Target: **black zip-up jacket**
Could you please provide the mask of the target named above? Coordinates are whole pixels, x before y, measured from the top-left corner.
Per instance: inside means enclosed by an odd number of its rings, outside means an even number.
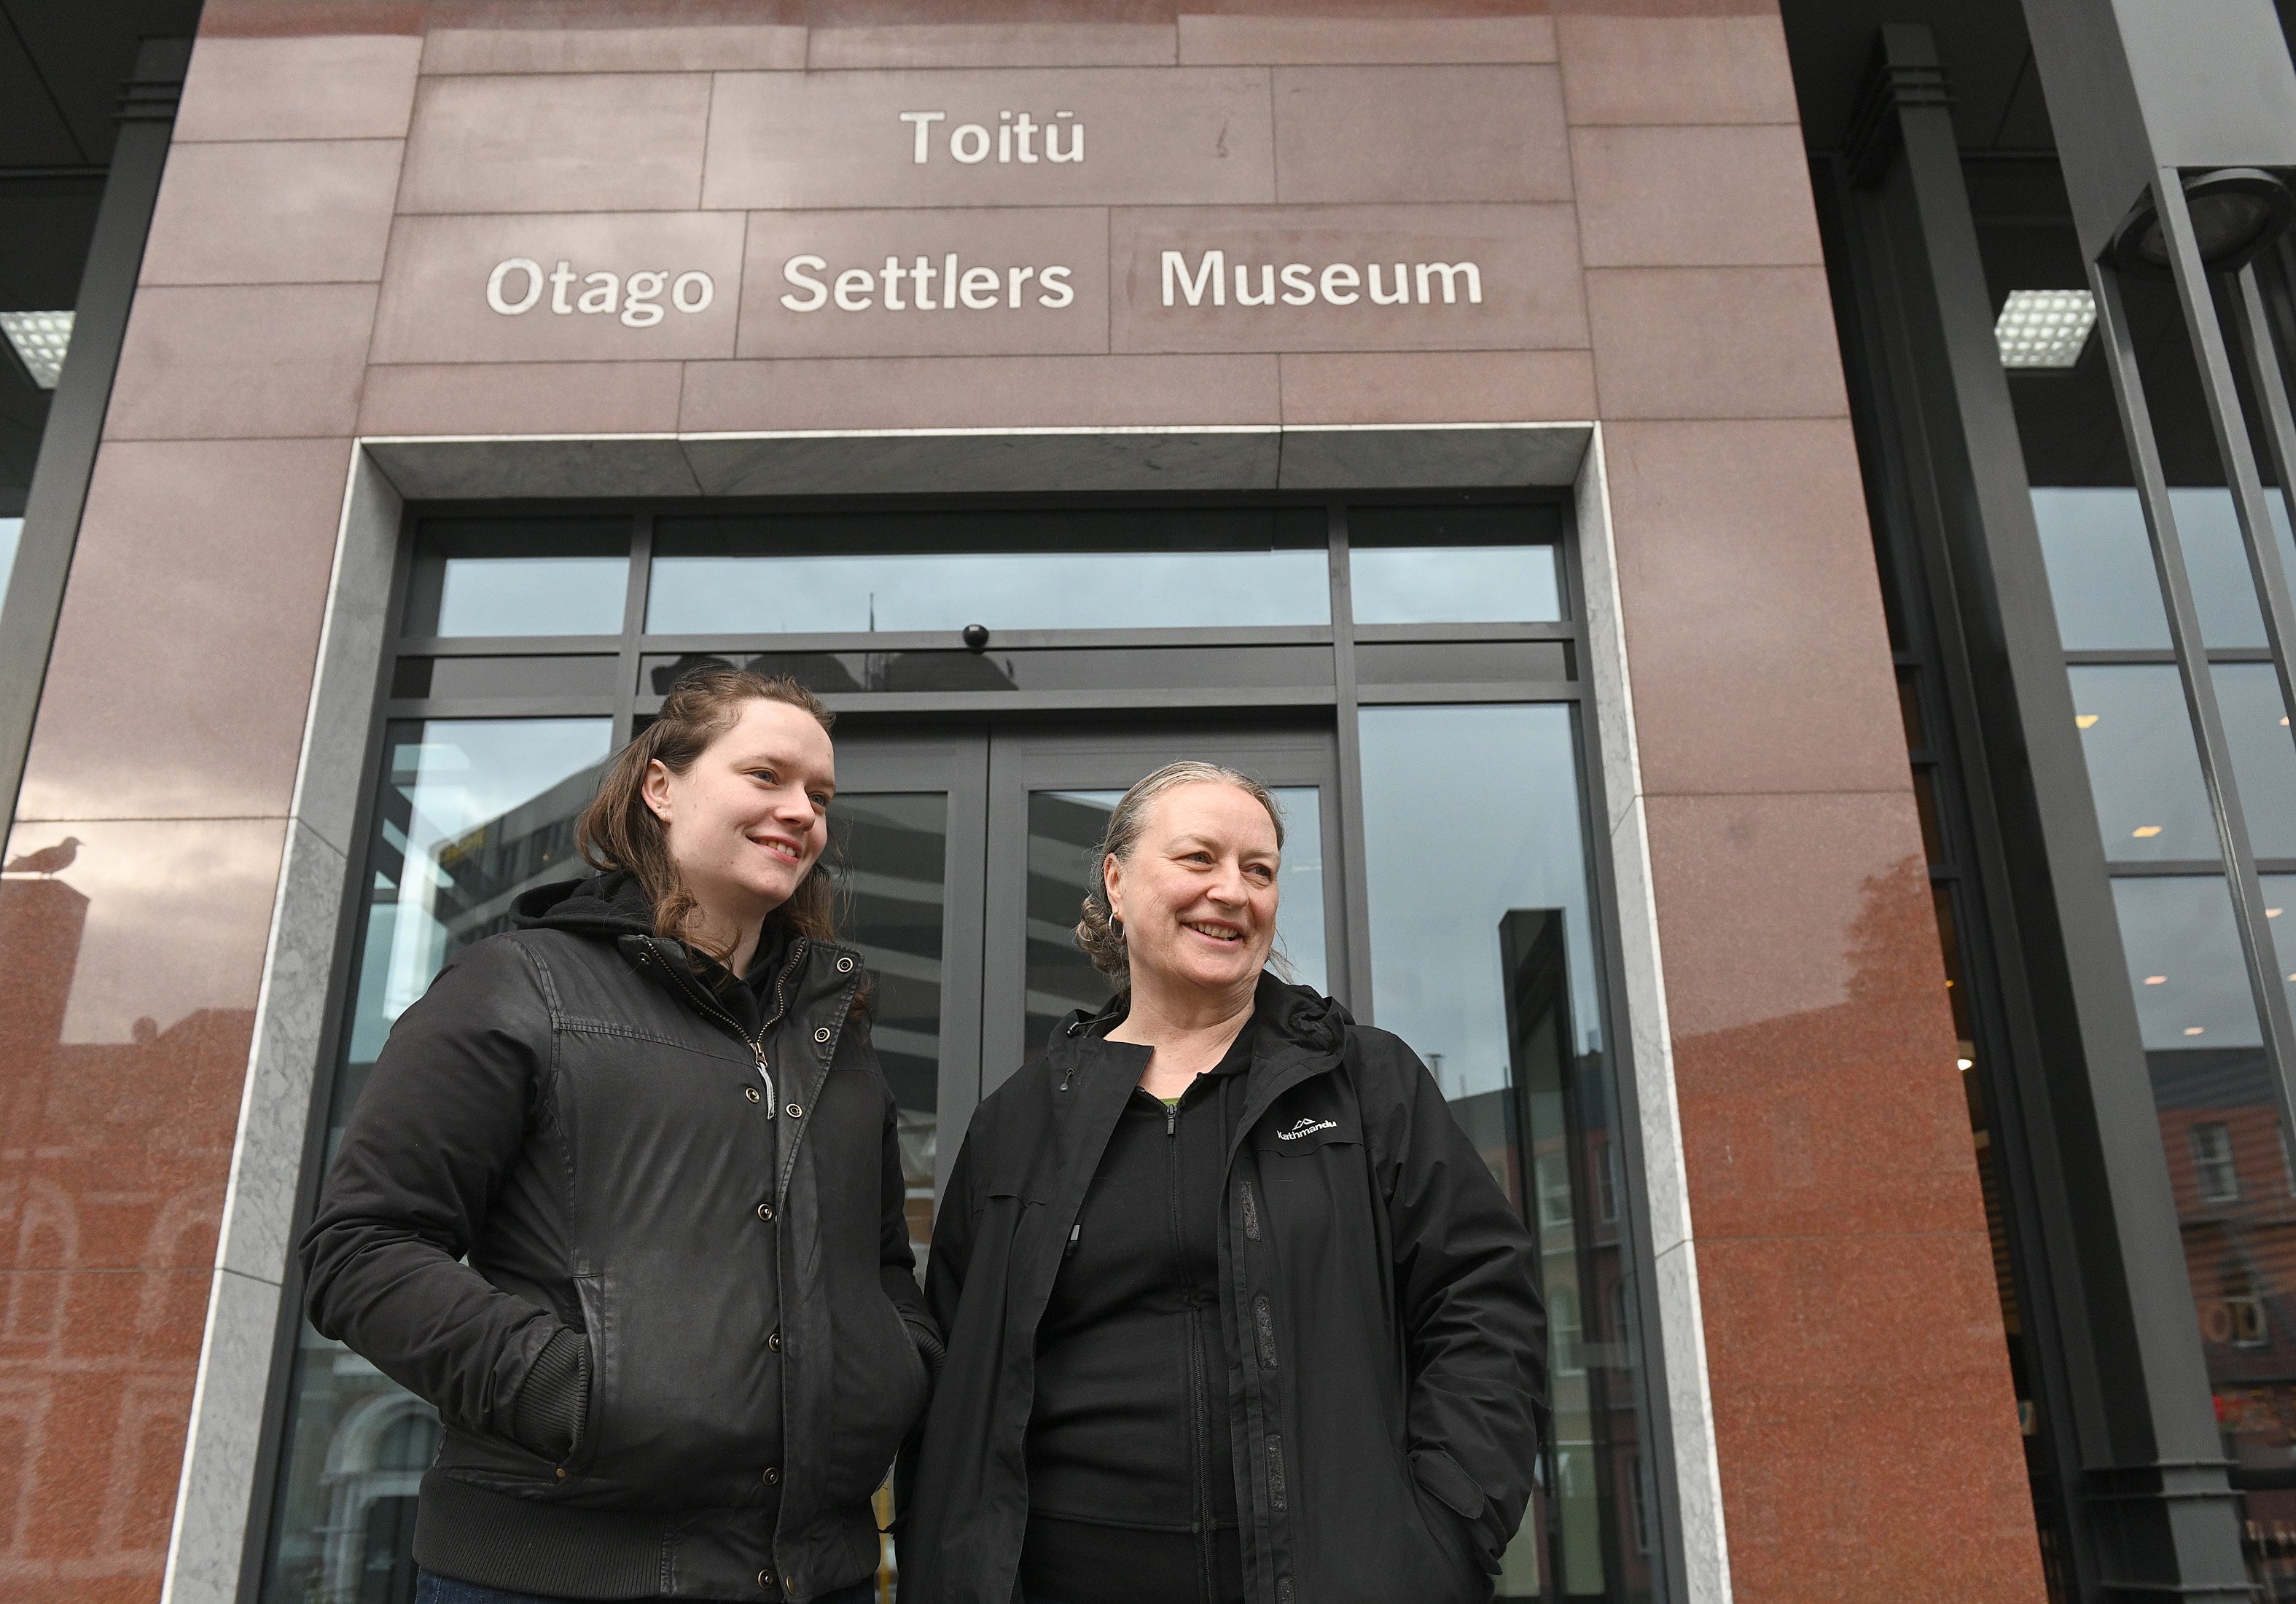
[[[879,1545],[870,1497],[924,1404],[939,1344],[914,1280],[893,1099],[851,1006],[865,973],[851,948],[794,939],[745,1024],[696,973],[681,946],[652,935],[649,908],[625,875],[528,893],[515,929],[461,952],[398,1023],[350,1118],[301,1249],[311,1321],[439,1410],[446,1438],[420,1489],[414,1555],[426,1569],[512,1592],[585,1599],[809,1600],[873,1572]]]
[[[1535,1289],[1533,1240],[1409,1048],[1313,992],[1262,977],[1243,1107],[1226,1160],[1219,1240],[1226,1385],[1247,1596],[1257,1604],[1462,1604],[1482,1600],[1529,1500],[1545,1393],[1545,1316]],[[1011,1604],[1029,1504],[1023,1448],[1033,1402],[1037,1327],[1104,1147],[1146,1064],[1148,1049],[1103,1040],[1115,1015],[1067,1020],[1047,1052],[976,1110],[938,1219],[926,1294],[949,1348],[920,1444],[903,1461],[903,1604]]]

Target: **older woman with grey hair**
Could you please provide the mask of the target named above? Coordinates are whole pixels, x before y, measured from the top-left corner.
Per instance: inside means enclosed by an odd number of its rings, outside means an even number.
[[[1447,1604],[1484,1600],[1529,1495],[1543,1397],[1545,1319],[1533,1283],[1533,1242],[1409,1047],[1313,991],[1268,975],[1283,826],[1275,798],[1250,776],[1207,763],[1178,763],[1140,780],[1113,813],[1076,939],[1119,991],[1107,1011],[1062,1023],[1049,1050],[984,1101],[973,1117],[936,1226],[926,1297],[949,1351],[922,1440],[906,1459],[899,1506],[903,1604]]]

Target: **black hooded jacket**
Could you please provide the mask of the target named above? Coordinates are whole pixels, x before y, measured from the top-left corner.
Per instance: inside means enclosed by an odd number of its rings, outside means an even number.
[[[923,1407],[940,1347],[913,1277],[894,1101],[851,1005],[865,976],[857,953],[832,944],[790,939],[746,986],[652,933],[650,905],[626,874],[531,891],[519,901],[517,928],[459,953],[398,1023],[350,1118],[301,1248],[311,1321],[439,1410],[446,1440],[421,1485],[414,1554],[426,1569],[512,1592],[585,1599],[806,1600],[865,1577],[878,1564],[872,1494]]]
[[[1460,1604],[1482,1600],[1529,1498],[1544,1395],[1546,1320],[1536,1289],[1533,1240],[1409,1048],[1316,993],[1261,978],[1241,1112],[1227,1152],[1218,1242],[1226,1373],[1213,1391],[1226,1403],[1246,1596],[1258,1604]],[[1034,1400],[1038,1327],[1101,1157],[1147,1062],[1147,1048],[1104,1041],[1115,1015],[1070,1016],[1052,1046],[976,1110],[938,1218],[926,1293],[949,1347],[920,1445],[904,1459],[902,1484],[903,1604],[1011,1604],[1029,1510],[1025,1447]]]

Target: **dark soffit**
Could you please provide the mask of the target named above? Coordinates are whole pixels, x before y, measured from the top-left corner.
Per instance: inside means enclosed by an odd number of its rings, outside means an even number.
[[[146,37],[189,37],[196,31],[200,0],[0,0],[0,169],[102,168],[110,163],[119,89],[134,65],[138,42]]]

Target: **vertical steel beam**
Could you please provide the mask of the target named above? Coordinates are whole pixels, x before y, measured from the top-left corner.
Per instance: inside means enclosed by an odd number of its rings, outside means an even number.
[[[190,40],[147,40],[140,47],[133,75],[122,89],[119,133],[77,298],[72,340],[44,431],[27,502],[15,564],[0,602],[0,841],[12,823],[37,712],[153,209],[169,144],[175,112],[189,57]]]

